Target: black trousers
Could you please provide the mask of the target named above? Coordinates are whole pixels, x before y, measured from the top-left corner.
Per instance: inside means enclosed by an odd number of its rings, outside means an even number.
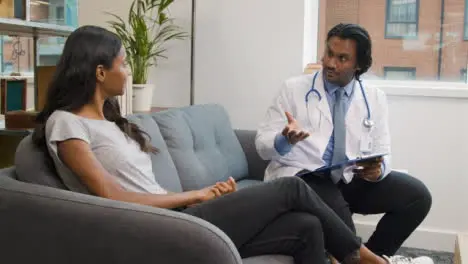
[[[404,242],[426,217],[431,207],[432,201],[431,194],[423,183],[419,180],[403,173],[393,171],[380,182],[371,182],[355,177],[350,184],[340,183],[336,185],[332,182],[330,178],[323,175],[315,175],[312,173],[303,178],[334,211],[341,217],[351,230],[355,232],[355,228],[352,218],[352,213],[357,213],[365,215],[386,213],[378,224],[375,231],[365,245],[376,254],[389,256],[394,255]]]
[[[361,245],[360,241],[346,225],[320,198],[305,182],[297,177],[288,177],[246,188],[219,198],[183,210],[184,213],[190,214],[210,222],[221,229],[231,238],[243,258],[248,257],[267,254],[281,254],[293,256],[296,264],[318,264],[325,263],[325,249],[341,261],[347,256],[357,251]]]

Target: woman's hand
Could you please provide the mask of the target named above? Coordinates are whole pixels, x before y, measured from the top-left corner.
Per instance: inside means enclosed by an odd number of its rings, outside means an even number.
[[[227,194],[234,192],[237,190],[237,185],[235,181],[232,177],[228,177],[230,178],[225,182],[219,182],[212,186],[207,187],[197,191],[196,194],[198,203],[208,201],[221,196]]]
[[[199,203],[211,200],[222,195],[215,185],[213,185],[196,191],[196,203]]]
[[[237,185],[235,181],[232,177],[228,177],[230,178],[225,182],[219,182],[215,184],[216,188],[220,191],[222,195],[228,194],[236,191],[237,189]]]

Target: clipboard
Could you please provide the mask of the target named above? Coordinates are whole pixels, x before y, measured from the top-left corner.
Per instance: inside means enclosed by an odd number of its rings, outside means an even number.
[[[360,157],[359,157],[355,159],[345,161],[332,165],[319,168],[314,171],[315,172],[325,172],[330,171],[344,167],[352,166],[358,164],[356,163],[368,161],[374,159],[380,158],[385,156],[389,154],[388,153],[384,153],[382,154],[377,154]]]

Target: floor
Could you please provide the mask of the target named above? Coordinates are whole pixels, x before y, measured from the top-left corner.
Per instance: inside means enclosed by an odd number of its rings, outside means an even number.
[[[429,256],[433,259],[435,264],[453,264],[454,254],[449,252],[443,252],[424,250],[420,249],[408,248],[401,248],[398,252],[397,254],[409,257],[425,256]]]

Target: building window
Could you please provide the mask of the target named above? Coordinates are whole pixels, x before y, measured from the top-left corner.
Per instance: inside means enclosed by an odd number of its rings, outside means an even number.
[[[1,36],[0,37],[0,76],[3,71],[3,38],[5,37]]]
[[[394,80],[415,80],[416,78],[416,68],[412,67],[384,67],[384,77],[385,79]]]
[[[418,33],[418,18],[419,0],[387,0],[386,9],[386,21],[385,34],[386,38],[416,38]]]
[[[466,68],[462,68],[460,71],[460,75],[462,83],[463,82],[468,83],[467,76],[467,70]]]
[[[468,40],[468,0],[465,0],[464,17],[464,40]]]
[[[64,25],[66,21],[65,20],[65,11],[64,6],[58,6],[57,5],[55,13],[56,11],[57,24]]]

